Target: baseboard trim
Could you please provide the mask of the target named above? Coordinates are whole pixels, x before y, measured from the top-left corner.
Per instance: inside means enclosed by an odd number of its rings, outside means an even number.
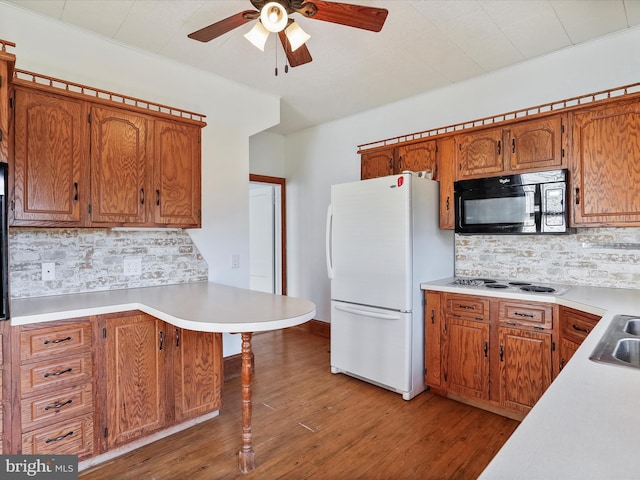
[[[305,323],[292,328],[300,329],[312,334],[320,336],[326,338],[330,338],[330,323],[322,321],[315,320],[311,320]]]

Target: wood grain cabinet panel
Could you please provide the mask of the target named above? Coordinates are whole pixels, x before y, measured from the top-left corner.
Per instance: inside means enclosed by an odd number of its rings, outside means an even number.
[[[166,424],[165,407],[165,341],[164,322],[145,314],[135,315],[109,319],[106,324],[106,372],[106,403],[107,423],[105,427],[107,447],[111,448],[160,429]]]
[[[559,368],[562,369],[577,350],[587,336],[593,329],[601,317],[598,315],[592,314],[560,305],[559,310],[560,355]]]
[[[502,301],[499,304],[499,321],[508,325],[541,328],[548,329],[552,328],[553,318],[553,309],[551,305],[545,304],[526,302]]]
[[[433,173],[434,177],[437,177],[436,166],[436,158],[437,144],[435,140],[429,140],[420,142],[408,144],[397,147],[397,156],[396,165],[394,169],[394,173],[401,173],[408,170],[414,172],[429,170]]]
[[[461,395],[472,398],[489,399],[489,354],[490,328],[489,324],[446,316],[446,344],[445,381],[449,391]]]
[[[13,225],[39,225],[82,226],[85,217],[86,193],[88,189],[88,139],[87,104],[82,101],[61,96],[16,88],[15,97],[15,153],[13,161]]]
[[[87,321],[68,325],[61,325],[45,327],[33,329],[22,329],[20,335],[20,350],[21,360],[24,362],[32,360],[47,359],[57,355],[71,354],[90,350],[91,346],[91,324]]]
[[[552,339],[550,333],[523,330],[500,327],[499,332],[500,386],[500,396],[502,406],[518,411],[527,412],[533,406],[546,390],[552,381]]]
[[[396,156],[396,152],[394,148],[389,148],[372,152],[366,152],[361,154],[361,180],[380,177],[394,174],[394,165]]]
[[[504,160],[503,153],[504,147],[503,132],[502,128],[486,129],[465,134],[456,135],[456,159],[457,167],[456,178],[460,179],[477,176],[492,176],[504,172]]]
[[[220,408],[222,349],[220,334],[194,331],[172,327],[174,332],[175,354],[173,358],[174,370],[175,416],[178,422],[210,412]]]
[[[431,387],[440,387],[442,379],[442,339],[441,330],[442,326],[441,295],[435,292],[425,292],[425,368],[426,372],[425,377],[425,384]]]
[[[41,361],[20,366],[21,389],[22,395],[28,395],[37,393],[47,391],[53,388],[61,388],[81,383],[92,381],[93,369],[92,353],[88,352],[83,354]]]
[[[86,413],[91,413],[93,410],[93,389],[91,383],[87,383],[75,387],[59,390],[23,400],[21,409],[23,430],[29,430],[33,427],[39,424],[71,418]]]
[[[154,223],[170,226],[191,227],[201,227],[201,168],[200,127],[179,124],[172,122],[155,120],[155,164],[154,169],[155,185],[154,200],[155,204]]]
[[[507,153],[509,157],[508,169],[513,172],[524,170],[546,170],[565,166],[564,151],[563,121],[566,121],[564,116],[558,116],[515,123],[509,127],[509,141],[507,145]]]
[[[570,114],[571,133],[571,164],[573,188],[571,192],[573,226],[640,226],[640,196],[637,191],[637,187],[640,182],[640,101],[634,100],[609,104],[585,110],[579,110]]]
[[[78,455],[79,459],[83,459],[92,456],[94,449],[94,427],[92,415],[86,415],[82,417],[57,423],[26,433],[22,434],[22,453],[28,455],[55,454],[71,454]]]
[[[152,197],[149,186],[150,168],[149,164],[152,159],[152,121],[143,116],[116,109],[92,107],[91,112],[91,223],[113,223],[142,224],[147,220],[147,199]]]
[[[453,136],[438,140],[438,146],[436,154],[437,168],[437,179],[439,182],[439,187],[440,203],[439,201],[440,215],[439,220],[441,229],[446,229],[453,230],[455,222],[454,188],[455,168],[455,141]]]

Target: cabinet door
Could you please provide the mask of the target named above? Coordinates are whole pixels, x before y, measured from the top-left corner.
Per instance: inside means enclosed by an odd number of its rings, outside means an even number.
[[[500,389],[501,405],[517,411],[526,412],[534,405],[551,383],[552,375],[552,346],[551,334],[538,332],[507,328],[499,328]]]
[[[221,366],[222,362],[221,343],[221,335],[216,333],[199,332],[172,327],[174,334],[173,342],[175,347],[174,366],[175,414],[177,422],[213,411],[220,408]]]
[[[154,217],[155,223],[169,226],[184,227],[201,227],[201,169],[200,128],[196,126],[185,125],[167,121],[155,120],[155,140],[154,144],[155,160],[154,174],[155,180]]]
[[[437,292],[425,292],[425,370],[426,368],[425,383],[429,386],[441,387],[441,360],[442,356],[441,341],[441,295]]]
[[[640,176],[640,104],[638,100],[572,113],[569,121],[572,126],[571,153],[572,182],[573,224],[577,226],[586,225],[640,226],[640,196],[637,192]]]
[[[143,223],[146,219],[145,197],[150,195],[148,185],[150,150],[152,140],[150,127],[151,123],[146,117],[116,109],[93,107],[91,111],[91,223],[105,223],[118,224]]]
[[[361,179],[363,180],[371,178],[375,178],[393,174],[393,165],[395,156],[393,148],[369,153],[363,153],[361,156]]]
[[[578,349],[580,345],[565,338],[561,338],[560,341],[560,349],[559,347],[560,355],[559,370],[562,370]]]
[[[484,130],[456,136],[456,163],[458,164],[457,179],[460,179],[477,176],[485,176],[498,175],[504,171],[503,150],[504,150],[503,137],[503,130],[499,128],[494,129]]]
[[[453,137],[449,137],[438,140],[438,147],[436,155],[437,163],[437,179],[439,182],[440,204],[440,229],[454,229],[455,216],[454,205],[454,188],[455,166],[455,142]]]
[[[553,168],[560,168],[565,165],[563,153],[563,116],[559,116],[538,120],[514,123],[510,128],[510,139],[507,149],[509,160],[509,167],[510,171],[531,170],[541,170]]]
[[[435,174],[436,164],[436,140],[430,140],[422,142],[398,147],[398,158],[394,169],[394,173],[401,173],[406,170],[414,172],[429,170]]]
[[[445,328],[446,349],[445,370],[445,381],[448,391],[472,398],[489,399],[489,324],[447,316]]]
[[[164,322],[144,314],[108,319],[106,325],[106,375],[107,447],[111,448],[135,439],[159,429],[165,425],[165,392],[164,351],[165,347]]]
[[[16,89],[15,116],[14,195],[13,225],[27,225],[31,224],[54,226],[82,226],[87,203],[86,194],[88,190],[88,127],[86,102],[60,97],[52,94]]]

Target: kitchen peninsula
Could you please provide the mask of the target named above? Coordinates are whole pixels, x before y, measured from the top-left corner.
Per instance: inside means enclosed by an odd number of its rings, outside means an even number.
[[[242,395],[243,411],[242,448],[239,455],[240,468],[244,473],[254,468],[254,454],[251,442],[251,383],[252,361],[251,338],[252,332],[272,330],[298,325],[312,318],[315,313],[315,305],[307,300],[269,294],[208,282],[197,282],[185,284],[118,290],[14,300],[11,305],[12,311],[11,326],[27,326],[68,319],[114,314],[121,312],[140,311],[175,327],[177,336],[178,328],[201,332],[225,332],[242,334]],[[170,336],[160,331],[159,350],[163,350],[163,344]],[[59,339],[49,340],[49,344],[57,342],[73,342],[69,335]]]
[[[637,290],[566,285],[567,289],[560,294],[530,294],[498,291],[494,289],[480,289],[451,284],[453,278],[421,284],[424,290],[495,297],[523,302],[542,301],[603,316],[584,341],[480,477],[481,480],[508,479],[572,479],[637,478],[639,470],[637,460],[637,432],[640,428],[640,411],[637,406],[640,395],[640,369],[607,365],[594,362],[588,358],[616,315],[640,315],[640,294]]]

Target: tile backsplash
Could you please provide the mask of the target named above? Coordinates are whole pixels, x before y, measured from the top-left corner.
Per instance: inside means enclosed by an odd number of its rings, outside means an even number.
[[[10,294],[12,298],[21,298],[96,291],[204,281],[208,280],[208,266],[186,231],[173,229],[161,230],[58,229],[26,228],[9,228],[9,272]],[[123,269],[125,259],[140,259],[141,275],[125,275]],[[55,280],[42,281],[42,263],[55,263]]]
[[[455,270],[457,276],[485,277],[512,280],[523,280],[554,283],[640,289],[640,228],[580,228],[575,234],[561,235],[472,235],[468,236],[456,235],[456,263]]]

